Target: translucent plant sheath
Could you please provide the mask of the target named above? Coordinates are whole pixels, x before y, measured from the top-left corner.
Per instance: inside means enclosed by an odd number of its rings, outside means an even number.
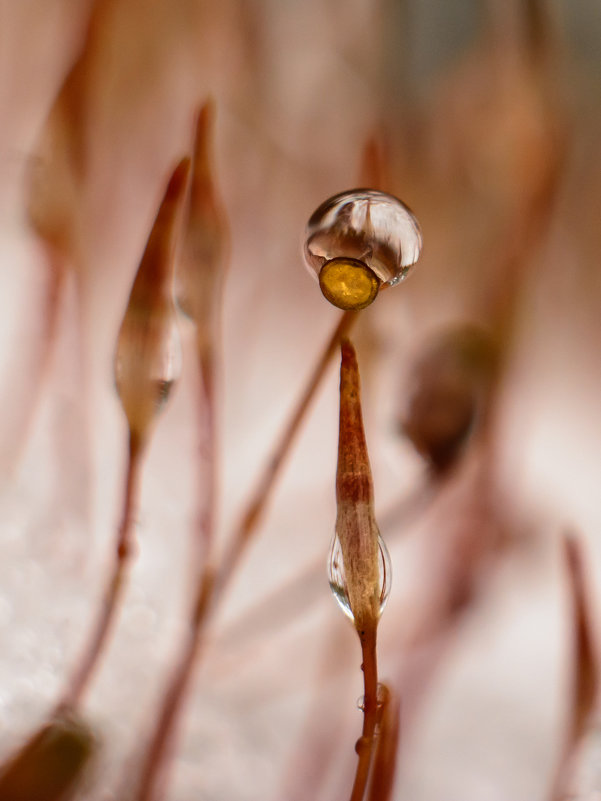
[[[196,528],[194,576],[196,596],[189,617],[189,626],[176,658],[176,663],[167,684],[151,735],[140,781],[139,799],[153,798],[155,785],[165,765],[194,666],[205,608],[211,596],[213,571],[212,552],[217,502],[216,391],[216,370],[219,342],[223,284],[226,270],[228,243],[227,225],[212,176],[211,153],[211,139],[214,111],[213,103],[209,101],[201,107],[196,121],[194,155],[191,183],[190,202],[176,278],[178,303],[196,326],[196,347],[201,383],[201,396],[199,405],[201,482],[197,493],[198,519]]]
[[[198,493],[198,552],[199,567],[209,556],[215,524],[215,512],[217,503],[216,390],[216,370],[221,330],[222,296],[229,250],[228,226],[212,174],[212,140],[215,112],[214,103],[209,100],[200,109],[196,120],[189,206],[183,239],[183,245],[176,272],[177,299],[181,309],[194,321],[197,357],[201,381],[200,416],[200,458],[203,477]]]
[[[363,710],[364,718],[362,735],[357,744],[358,763],[350,801],[361,801],[364,796],[371,763],[378,716],[378,695],[376,638],[378,622],[383,606],[383,587],[387,578],[381,574],[386,565],[381,554],[379,530],[375,520],[373,484],[362,418],[359,371],[355,351],[351,343],[346,339],[341,348],[339,446],[336,482],[337,515],[336,534],[342,556],[343,586],[347,606],[360,640],[363,660],[364,688]],[[340,602],[339,593],[334,589],[335,598]]]
[[[172,287],[175,246],[183,201],[186,193],[189,159],[183,159],[172,174],[148,241],[130,296],[118,339],[115,360],[115,370],[117,389],[127,418],[129,430],[129,449],[122,518],[118,531],[113,565],[110,569],[102,601],[81,658],[60,707],[76,707],[92,677],[108,635],[123,592],[132,548],[133,521],[137,501],[140,461],[153,425],[168,396],[169,392],[181,369],[181,357]]]
[[[126,415],[131,435],[141,446],[145,444],[152,425],[168,397],[171,388],[181,371],[181,349],[177,326],[173,292],[173,274],[176,238],[179,231],[190,163],[186,157],[178,164],[169,182],[133,285],[128,304],[118,338],[115,359],[115,375],[117,390]]]

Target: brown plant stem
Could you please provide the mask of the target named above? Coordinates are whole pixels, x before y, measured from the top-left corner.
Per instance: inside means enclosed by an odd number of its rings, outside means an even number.
[[[377,665],[376,638],[377,626],[373,625],[359,632],[362,654],[362,669],[364,677],[364,690],[363,709],[364,717],[362,734],[356,745],[358,760],[350,801],[362,801],[365,794],[374,748],[375,737],[378,720],[378,701],[377,694],[378,688]]]
[[[165,769],[178,720],[194,671],[204,632],[204,624],[207,618],[214,588],[214,570],[211,555],[217,505],[217,465],[215,387],[215,354],[211,339],[198,338],[199,369],[201,380],[200,408],[203,412],[201,424],[201,461],[206,470],[199,507],[197,550],[195,561],[195,577],[196,593],[184,642],[162,698],[155,727],[145,754],[136,797],[138,801],[150,801],[155,797],[157,786]]]
[[[198,584],[198,595],[195,601],[185,647],[181,653],[180,660],[172,674],[166,691],[163,696],[161,706],[150,744],[146,751],[139,784],[135,797],[137,801],[151,801],[156,797],[156,789],[165,765],[165,760],[174,737],[176,725],[181,708],[193,675],[193,671],[202,641],[214,586],[214,573],[208,562]]]
[[[599,661],[586,575],[586,561],[580,537],[570,532],[564,535],[562,544],[570,606],[571,628],[570,633],[570,695],[566,733],[555,770],[549,797],[550,801],[561,801],[567,797],[575,759],[587,731],[599,694]]]
[[[379,714],[379,727],[372,768],[370,784],[368,792],[368,801],[390,801],[393,792],[400,735],[400,698],[385,685],[379,685],[379,692],[380,709]]]
[[[218,483],[217,435],[215,389],[215,354],[212,346],[199,347],[199,370],[201,381],[201,397],[199,403],[203,418],[201,422],[201,433],[200,456],[204,469],[204,479],[199,503],[198,534],[198,546],[197,576],[201,573],[210,557],[214,534],[217,505]]]
[[[115,544],[114,558],[105,587],[103,601],[99,609],[89,638],[83,650],[82,655],[65,693],[57,708],[58,712],[78,707],[92,678],[111,630],[126,582],[128,568],[133,551],[132,547],[136,505],[138,498],[139,477],[143,443],[138,437],[130,433],[127,468],[122,516]]]

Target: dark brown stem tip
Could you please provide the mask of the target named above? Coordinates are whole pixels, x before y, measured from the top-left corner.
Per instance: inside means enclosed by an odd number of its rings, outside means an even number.
[[[185,156],[179,161],[172,174],[166,189],[163,201],[163,206],[178,205],[185,191],[191,166],[191,160],[189,156]]]
[[[216,104],[213,97],[208,97],[200,106],[197,116],[196,129],[196,138],[197,150],[206,142],[214,124]]]
[[[356,353],[353,344],[347,339],[343,339],[341,343],[341,362],[340,385],[341,402],[358,399],[360,384],[359,371]]]
[[[344,366],[348,369],[349,367],[357,369],[357,361],[355,349],[348,337],[341,340],[341,353],[343,366]]]
[[[194,184],[203,186],[211,181],[211,163],[212,135],[214,127],[216,112],[216,107],[214,99],[210,97],[201,105],[197,116],[194,137]]]
[[[359,181],[360,185],[381,191],[385,191],[386,185],[385,177],[386,169],[384,151],[381,140],[376,133],[373,133],[365,139],[362,151],[359,175]]]
[[[170,279],[172,267],[172,260],[179,223],[181,218],[180,213],[183,207],[191,165],[190,157],[184,157],[177,165],[172,173],[166,188],[153,226],[151,231],[134,286],[133,295],[144,287],[144,293],[150,288],[152,296],[152,288],[163,287],[165,281]]]

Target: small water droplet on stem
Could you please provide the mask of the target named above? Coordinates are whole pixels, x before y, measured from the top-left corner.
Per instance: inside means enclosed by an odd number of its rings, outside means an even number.
[[[328,578],[331,590],[335,598],[345,615],[354,623],[354,618],[351,608],[344,568],[341,544],[339,538],[335,534],[328,558]],[[390,556],[384,541],[380,535],[378,539],[379,553],[379,615],[383,612],[389,596],[392,577],[392,569]]]

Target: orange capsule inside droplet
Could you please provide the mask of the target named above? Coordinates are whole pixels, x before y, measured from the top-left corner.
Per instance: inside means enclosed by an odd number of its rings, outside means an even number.
[[[380,285],[380,281],[373,271],[364,263],[356,259],[344,258],[335,258],[325,263],[319,274],[319,282],[322,293],[332,304],[344,310],[360,310],[370,305],[376,298]]]
[[[308,268],[319,280],[322,292],[329,301],[343,309],[360,309],[372,303],[381,287],[396,285],[406,277],[419,257],[422,245],[421,231],[417,219],[408,207],[397,198],[389,194],[369,189],[357,189],[338,194],[324,202],[310,217],[305,233],[304,256]],[[342,285],[336,284],[338,278]]]

